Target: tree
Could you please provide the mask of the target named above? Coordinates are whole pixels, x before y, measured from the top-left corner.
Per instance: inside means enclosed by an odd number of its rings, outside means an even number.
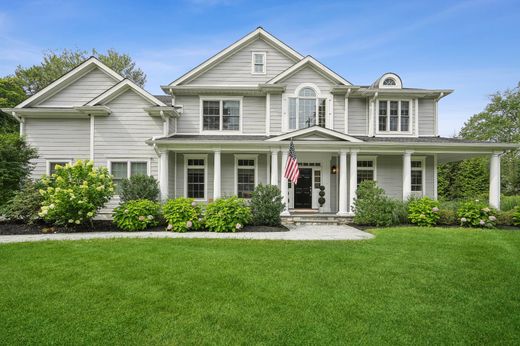
[[[0,134],[0,206],[4,205],[22,185],[23,182],[32,171],[33,167],[29,160],[35,159],[37,155],[36,149],[32,148],[26,143],[25,139],[17,134]]]
[[[0,108],[9,108],[13,107],[24,100],[27,97],[23,89],[19,80],[15,77],[7,76],[9,77],[0,78]],[[0,111],[0,134],[5,133],[13,133],[18,131],[18,123],[14,118],[7,114]]]
[[[28,67],[17,66],[15,76],[19,79],[21,84],[27,95],[33,95],[72,69],[80,64],[90,56],[94,56],[116,72],[133,81],[140,86],[143,87],[146,81],[146,74],[139,68],[128,54],[121,54],[110,48],[105,54],[100,53],[94,49],[90,52],[83,50],[68,50],[66,49],[60,52],[56,51],[48,51],[44,53],[43,61],[41,64]]]

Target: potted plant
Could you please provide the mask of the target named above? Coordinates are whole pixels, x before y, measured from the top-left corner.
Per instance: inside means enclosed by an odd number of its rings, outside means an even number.
[[[321,213],[323,209],[323,205],[324,205],[326,201],[324,197],[325,195],[325,186],[322,185],[318,188],[320,189],[318,201],[319,205],[319,210]]]

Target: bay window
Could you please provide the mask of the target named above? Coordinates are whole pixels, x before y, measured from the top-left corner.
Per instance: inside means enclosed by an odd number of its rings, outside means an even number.
[[[212,99],[210,100],[202,100],[202,131],[240,131],[241,99]]]
[[[398,100],[380,100],[378,103],[378,132],[410,132],[410,101]]]

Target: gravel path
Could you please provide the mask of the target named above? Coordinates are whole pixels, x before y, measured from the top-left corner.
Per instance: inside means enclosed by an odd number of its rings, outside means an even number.
[[[0,243],[10,243],[54,240],[71,240],[94,239],[127,238],[202,238],[225,239],[249,239],[272,240],[361,240],[375,237],[371,234],[346,225],[337,226],[331,225],[303,225],[301,226],[291,226],[289,231],[285,232],[249,232],[227,233],[199,232],[176,233],[172,232],[103,232],[43,234],[25,235],[8,235],[0,236]]]

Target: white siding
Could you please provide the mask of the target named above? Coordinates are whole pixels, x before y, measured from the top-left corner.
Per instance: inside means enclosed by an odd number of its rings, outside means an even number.
[[[176,96],[176,105],[183,105],[183,112],[177,121],[177,133],[200,133],[200,100],[199,96]],[[172,127],[174,122],[170,122]]]
[[[158,179],[158,158],[153,148],[145,143],[146,140],[154,136],[161,136],[163,127],[162,121],[160,117],[151,117],[142,109],[151,105],[134,91],[127,91],[106,105],[112,109],[112,113],[106,117],[95,117],[95,165],[107,165],[107,161],[111,159],[149,159],[151,162],[151,174]]]
[[[367,106],[366,108],[367,103],[366,99],[356,98],[349,98],[349,105],[348,132],[349,134],[358,135],[367,135],[368,131],[368,123]]]
[[[94,69],[81,78],[41,103],[37,106],[54,107],[66,107],[83,105],[111,87],[116,84],[116,81],[98,68]]]
[[[435,117],[434,104],[435,101],[432,99],[419,99],[419,136],[435,136],[435,126],[434,121]]]
[[[246,134],[250,133],[257,134],[265,134],[265,109],[266,97],[243,97],[243,114],[242,125],[243,127],[242,132]]]
[[[286,92],[288,94],[294,94],[296,88],[303,83],[312,83],[316,85],[320,90],[321,94],[329,93],[331,89],[334,84],[312,68],[310,67],[305,67],[279,83],[287,85]]]
[[[25,128],[27,140],[30,145],[38,149],[38,153],[39,157],[33,161],[35,168],[32,174],[32,178],[38,178],[47,173],[46,170],[46,160],[54,159],[85,160],[89,160],[90,142],[90,119],[32,119],[28,118],[25,123]]]
[[[282,115],[282,94],[271,94],[270,103],[271,103],[270,120],[270,129],[271,135],[281,133]]]
[[[344,132],[345,128],[344,124],[345,114],[344,115],[345,107],[345,99],[343,95],[334,95],[333,104],[333,129],[340,132]]]
[[[295,63],[295,62],[279,51],[271,46],[261,39],[257,39],[237,52],[194,79],[181,84],[206,85],[252,85],[266,82],[285,70]],[[252,51],[257,51],[266,52],[266,75],[251,74]]]

